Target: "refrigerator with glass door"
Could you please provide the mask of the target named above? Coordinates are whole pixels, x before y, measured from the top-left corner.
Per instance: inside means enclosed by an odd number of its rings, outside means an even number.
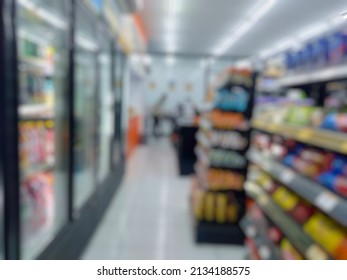
[[[90,11],[78,1],[76,0],[74,41],[75,45],[74,60],[74,94],[73,101],[74,123],[73,128],[74,132],[73,155],[74,159],[73,174],[73,210],[75,218],[89,201],[96,190],[96,177],[99,149],[99,134],[98,105],[97,91],[99,74],[97,61],[99,48],[97,39],[97,20]]]
[[[68,12],[70,1],[64,0],[16,0],[16,23],[18,74],[18,131],[20,203],[20,225],[21,259],[32,259],[37,257],[57,235],[68,221],[68,148],[69,142],[68,119],[68,90],[69,16]]]

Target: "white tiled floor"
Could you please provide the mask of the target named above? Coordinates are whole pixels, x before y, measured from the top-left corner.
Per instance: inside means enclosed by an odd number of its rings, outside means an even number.
[[[226,245],[203,245],[194,243],[193,223],[189,203],[190,179],[186,177],[179,177],[177,171],[177,163],[173,149],[167,139],[153,140],[147,145],[138,147],[128,163],[127,173],[121,186],[96,232],[82,257],[84,259],[244,259],[246,252],[243,247]]]

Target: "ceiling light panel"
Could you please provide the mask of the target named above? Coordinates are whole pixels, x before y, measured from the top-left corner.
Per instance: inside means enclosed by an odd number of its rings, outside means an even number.
[[[217,57],[223,54],[232,47],[232,45],[236,42],[256,23],[273,7],[277,0],[262,0],[256,4],[250,11],[241,21],[236,27],[233,27],[232,31],[228,35],[226,39],[218,46],[213,50],[213,55]]]
[[[330,18],[334,22],[334,26],[338,25],[342,22],[347,22],[342,19],[341,13],[346,10],[346,0],[336,0],[332,1],[320,0],[307,0],[303,1],[297,0],[291,0],[289,1],[277,1],[277,3],[264,17],[247,32],[242,39],[235,43],[232,49],[232,54],[236,56],[253,56],[264,52],[270,48],[274,48],[283,41],[292,41],[289,47],[295,47],[298,45],[297,38],[299,34],[303,35],[304,33],[309,34],[309,28],[314,32],[314,27],[320,25],[325,20]],[[311,11],[314,6],[314,12]]]

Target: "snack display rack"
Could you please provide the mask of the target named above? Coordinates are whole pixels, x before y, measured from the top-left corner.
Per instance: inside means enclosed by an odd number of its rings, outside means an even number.
[[[278,106],[274,104],[268,112],[261,112],[253,117],[251,124],[252,128],[251,147],[247,153],[247,157],[251,164],[248,179],[246,186],[247,195],[253,199],[260,212],[276,227],[276,231],[281,232],[281,239],[274,243],[270,233],[260,234],[259,225],[259,215],[254,218],[251,209],[241,223],[247,237],[250,256],[255,259],[347,259],[347,207],[345,168],[347,149],[347,136],[344,128],[345,106],[341,91],[343,87],[343,79],[347,77],[346,67],[342,65],[336,65],[308,72],[303,70],[292,73],[288,72],[276,81],[283,94],[294,88],[308,93],[307,104],[297,104],[292,100],[289,106]],[[333,85],[340,90],[338,102],[334,101],[335,107],[329,107],[328,99],[334,98],[334,94],[329,92],[329,83],[342,83],[340,87]],[[265,254],[259,254],[266,246]]]
[[[195,150],[197,157],[197,162],[195,166],[196,177],[194,181],[192,198],[196,224],[196,239],[199,242],[243,244],[244,238],[239,222],[246,210],[246,198],[243,185],[246,180],[248,164],[245,154],[249,146],[250,132],[250,121],[253,109],[254,95],[254,83],[255,75],[252,71],[232,68],[227,70],[227,78],[217,87],[215,97],[213,109],[204,113],[200,119],[200,126],[196,138],[198,143]]]

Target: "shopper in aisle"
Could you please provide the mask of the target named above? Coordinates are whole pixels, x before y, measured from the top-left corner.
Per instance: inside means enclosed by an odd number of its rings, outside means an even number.
[[[161,119],[163,115],[163,108],[167,99],[167,95],[164,93],[158,100],[154,106],[153,111],[153,134],[157,139],[160,135],[160,129]]]

